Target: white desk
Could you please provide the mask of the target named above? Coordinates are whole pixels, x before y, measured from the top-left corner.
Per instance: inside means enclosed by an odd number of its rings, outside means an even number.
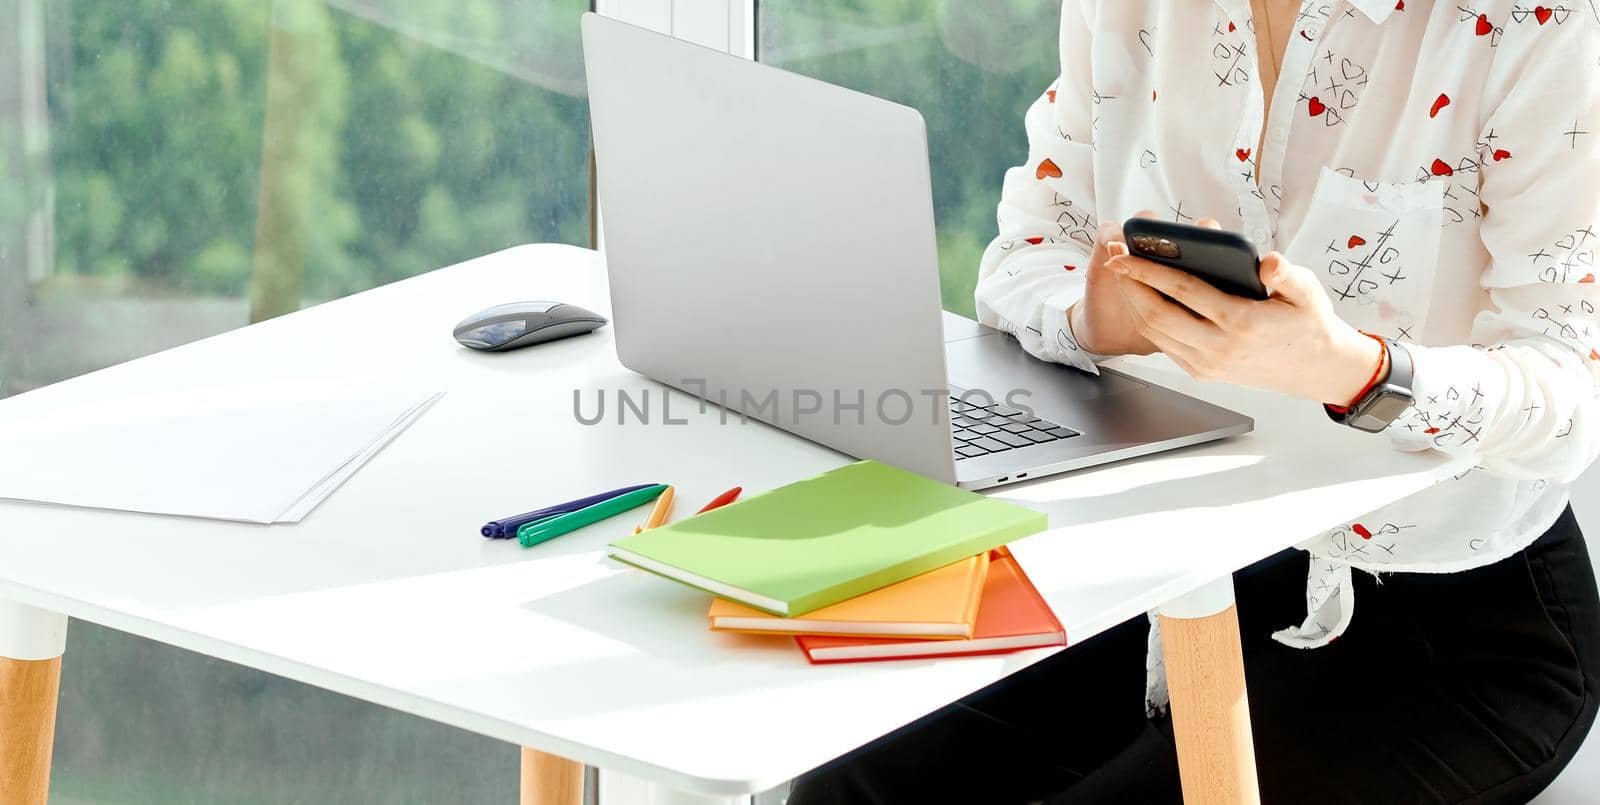
[[[681,801],[742,795],[772,787],[1047,656],[1044,650],[1011,656],[812,667],[786,639],[743,638],[706,631],[704,594],[602,560],[601,547],[634,525],[623,516],[532,549],[476,535],[484,520],[632,482],[674,482],[687,510],[735,483],[757,492],[841,465],[848,458],[761,424],[718,424],[719,411],[699,412],[692,398],[673,392],[672,414],[689,425],[580,425],[573,414],[574,390],[606,390],[662,390],[616,364],[610,331],[509,354],[480,354],[458,348],[447,332],[464,315],[495,303],[542,297],[608,310],[603,265],[594,253],[563,246],[522,246],[2,401],[0,418],[24,409],[147,392],[184,377],[256,381],[355,371],[427,378],[449,394],[299,525],[262,526],[0,502],[0,599],[0,656],[44,661],[69,615],[291,678],[657,784]],[[1456,469],[1434,455],[1405,455],[1374,447],[1367,436],[1329,425],[1316,407],[1223,387],[1200,387],[1153,363],[1135,372],[1253,415],[1257,432],[1226,442],[1001,489],[996,495],[1049,512],[1051,529],[1012,547],[1076,641],[1186,595],[1322,530],[1428,486]]]

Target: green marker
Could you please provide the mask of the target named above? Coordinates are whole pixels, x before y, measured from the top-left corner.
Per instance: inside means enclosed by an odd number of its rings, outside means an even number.
[[[517,530],[517,537],[522,547],[530,547],[608,518],[652,501],[661,495],[668,485],[657,484],[617,496],[567,514],[525,524]]]

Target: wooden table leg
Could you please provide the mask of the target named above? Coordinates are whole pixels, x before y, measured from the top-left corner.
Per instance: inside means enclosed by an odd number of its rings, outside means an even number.
[[[1256,805],[1260,802],[1237,613],[1234,604],[1231,578],[1224,578],[1161,608],[1160,626],[1183,794],[1186,805]]]
[[[65,646],[66,618],[58,614],[0,599],[0,801],[9,805],[43,805],[47,800],[62,656]]]
[[[521,750],[521,805],[583,805],[583,794],[584,768],[582,764],[525,747]]]

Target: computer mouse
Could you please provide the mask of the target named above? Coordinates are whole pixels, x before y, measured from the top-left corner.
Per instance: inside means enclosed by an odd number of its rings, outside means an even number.
[[[607,318],[575,305],[546,301],[525,301],[494,306],[468,317],[455,326],[453,333],[458,342],[469,348],[485,351],[506,351],[591,332],[608,323]]]

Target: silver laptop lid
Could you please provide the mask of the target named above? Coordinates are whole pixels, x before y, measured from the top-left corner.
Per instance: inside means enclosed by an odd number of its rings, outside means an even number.
[[[912,109],[591,14],[583,16],[582,31],[618,357],[630,369],[857,457],[876,459],[946,482],[955,480],[948,412],[934,221],[924,122]]]

